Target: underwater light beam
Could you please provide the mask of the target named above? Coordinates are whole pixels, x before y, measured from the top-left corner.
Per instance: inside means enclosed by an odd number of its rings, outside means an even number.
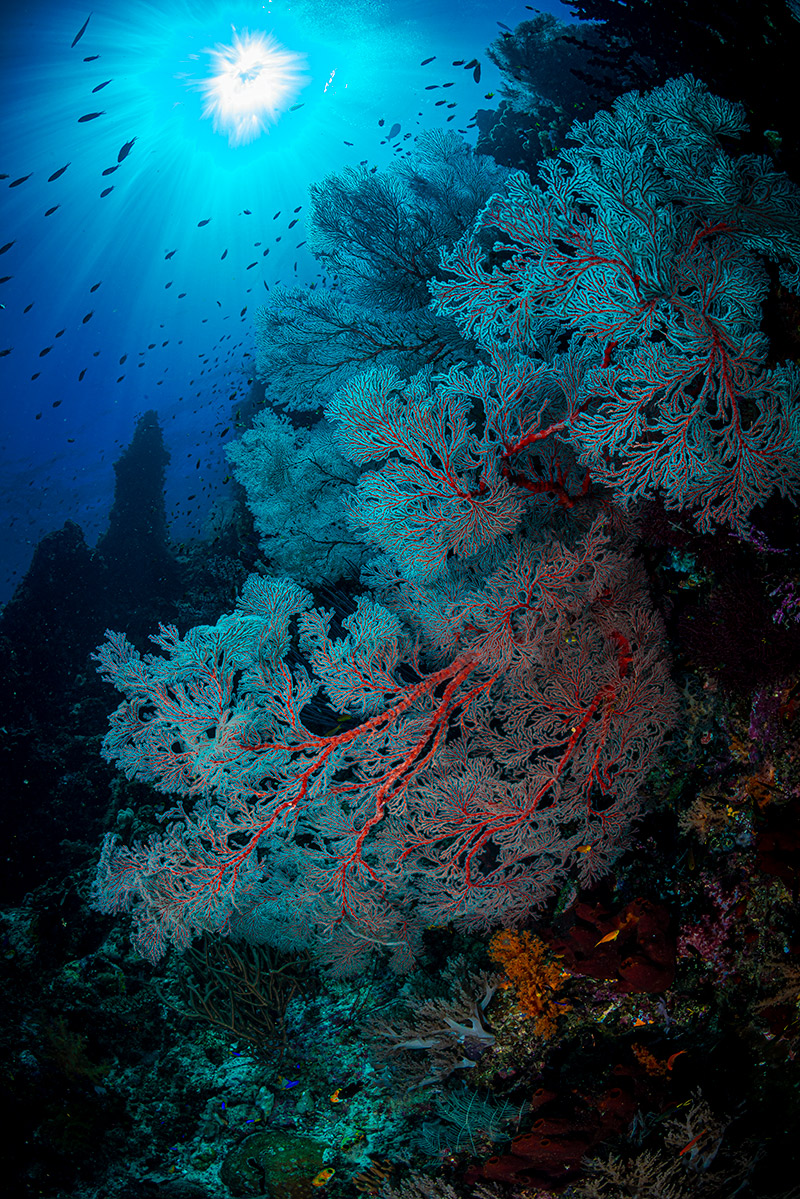
[[[243,32],[241,36],[233,29],[233,45],[218,45],[208,52],[212,57],[212,75],[199,85],[206,98],[202,117],[213,117],[215,130],[227,132],[230,145],[241,145],[253,141],[276,119],[279,111],[295,98],[303,80],[303,58],[282,47],[271,34]]]

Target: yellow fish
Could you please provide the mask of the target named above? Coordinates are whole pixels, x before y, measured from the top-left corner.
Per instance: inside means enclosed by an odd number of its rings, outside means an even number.
[[[332,1168],[328,1167],[319,1172],[312,1181],[311,1185],[315,1187],[321,1187],[327,1184],[333,1176],[336,1171]]]

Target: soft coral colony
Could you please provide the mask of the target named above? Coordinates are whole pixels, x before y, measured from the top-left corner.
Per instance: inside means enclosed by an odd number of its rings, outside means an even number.
[[[724,148],[746,129],[743,111],[686,76],[643,96],[633,92],[570,134],[573,146],[540,164],[538,186],[523,175],[490,175],[494,190],[461,238],[446,237],[427,309],[398,299],[397,266],[384,330],[399,350],[377,356],[351,328],[359,290],[334,342],[344,344],[334,393],[306,396],[306,408],[325,399],[325,422],[307,434],[268,420],[265,437],[324,437],[343,468],[340,501],[362,567],[327,610],[285,573],[251,575],[233,612],[184,634],[162,626],[155,654],[140,656],[121,634],[111,634],[99,654],[100,671],[124,693],[103,749],[129,776],[175,798],[161,831],[129,847],[106,838],[94,892],[102,911],[132,911],[138,949],[152,959],[206,931],[291,951],[303,947],[344,974],[357,970],[367,953],[386,952],[400,971],[420,956],[424,928],[448,923],[470,930],[524,925],[569,878],[588,884],[603,876],[629,842],[646,781],[677,713],[662,628],[637,557],[636,508],[640,500],[659,495],[667,508],[690,512],[703,532],[722,522],[746,536],[751,513],[775,492],[792,499],[800,482],[800,374],[795,364],[772,363],[760,315],[772,275],[794,294],[800,281],[800,191],[765,158]],[[420,228],[437,233],[425,205],[437,188],[418,183],[405,191],[406,216],[387,233],[411,276]],[[286,294],[289,324],[264,315],[265,346],[276,328],[313,360],[321,302],[309,299],[303,328],[302,301]],[[467,152],[451,139],[425,149],[431,176]],[[365,171],[332,180],[330,194],[365,195],[377,185]],[[240,479],[265,502],[257,452],[238,453]],[[270,397],[270,356],[262,351],[260,367]],[[347,253],[336,260],[346,285]]]

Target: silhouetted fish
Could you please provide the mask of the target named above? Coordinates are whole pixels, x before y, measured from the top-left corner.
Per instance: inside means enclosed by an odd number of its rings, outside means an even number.
[[[170,251],[165,254],[165,260],[167,260],[171,259],[176,251],[176,249]]]
[[[8,185],[10,189],[18,186],[26,181],[30,178],[32,173],[30,173],[23,177],[18,178]]]
[[[117,162],[120,163],[128,156],[137,138],[135,137],[124,144],[118,153]]]
[[[476,83],[479,83],[481,78],[481,66],[479,62],[475,68],[473,72],[473,78]]]
[[[113,185],[105,189],[100,193],[100,198],[104,198],[111,193],[114,189]]]
[[[110,84],[113,80],[110,79],[98,85],[92,89],[92,95],[98,92]]]
[[[209,223],[211,218],[207,218],[202,220],[197,223],[197,227],[200,228],[205,226]]]
[[[101,286],[101,281],[96,283],[90,288],[90,292],[93,293]]]
[[[83,59],[84,62],[90,62],[95,61],[99,59],[100,55],[95,55],[89,56]]]
[[[10,241],[12,242],[7,243],[0,248],[0,254],[7,252],[15,243],[15,241]]]
[[[430,62],[434,61],[436,56],[432,56],[422,61],[420,65],[423,66],[428,65]]]
[[[92,12],[86,20],[78,32],[75,36],[71,44],[71,48],[74,48],[82,37],[85,32],[89,22],[91,18]]]
[[[90,320],[93,315],[93,310],[84,315],[82,319],[82,324],[86,324]]]
[[[104,177],[109,175],[113,173],[119,169],[119,164],[115,164],[114,166],[104,169],[102,173]]]
[[[48,216],[54,213],[61,205],[57,205],[50,208],[46,211],[44,215]]]
[[[97,118],[102,115],[105,115],[105,111],[100,112],[95,112],[83,115],[78,119],[78,123],[84,123]]]
[[[394,137],[400,132],[401,128],[400,123],[396,123],[392,125],[392,126],[387,136],[389,140]]]
[[[70,164],[69,162],[55,172],[48,178],[47,182],[52,182],[59,178],[66,170]]]

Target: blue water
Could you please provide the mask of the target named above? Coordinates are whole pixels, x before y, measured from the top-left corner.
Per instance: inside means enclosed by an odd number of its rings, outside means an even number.
[[[9,598],[41,536],[72,518],[82,526],[91,545],[104,528],[113,490],[113,463],[143,410],[157,408],[172,458],[168,476],[168,511],[174,540],[202,533],[213,503],[224,490],[224,443],[237,434],[231,418],[252,377],[253,314],[277,282],[308,284],[321,276],[307,249],[303,221],[309,183],[362,159],[380,168],[412,145],[415,133],[437,127],[466,130],[476,108],[496,105],[499,75],[483,53],[502,23],[512,28],[529,13],[524,4],[470,0],[313,0],[252,3],[110,0],[95,5],[81,40],[71,44],[90,12],[88,0],[78,4],[58,0],[4,12],[2,46],[3,107],[0,140],[0,244],[15,243],[0,258],[0,303],[0,390],[3,414],[0,430],[0,602]],[[249,145],[236,146],[204,116],[199,82],[207,75],[214,44],[231,42],[232,28],[269,33],[302,60],[304,79],[269,130]],[[481,83],[450,62],[474,57],[483,62]],[[545,0],[538,7],[570,19],[563,5]],[[402,131],[388,144],[384,135],[397,122]],[[447,92],[425,86],[455,80]],[[118,164],[121,149],[133,138],[134,145]],[[458,108],[435,105],[444,96]]]

